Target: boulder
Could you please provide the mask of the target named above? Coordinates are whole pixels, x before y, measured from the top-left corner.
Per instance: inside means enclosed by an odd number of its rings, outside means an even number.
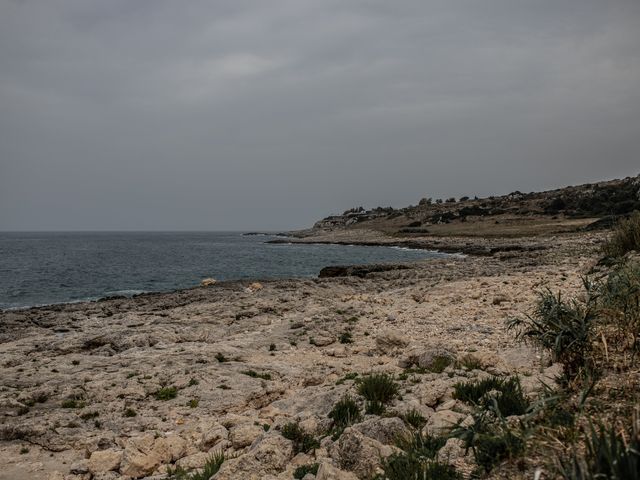
[[[118,470],[123,456],[123,452],[115,449],[107,449],[105,450],[99,450],[92,453],[88,461],[88,470],[94,475],[99,473]]]
[[[389,354],[395,350],[403,348],[409,345],[409,341],[402,332],[392,329],[388,329],[381,332],[376,338],[376,344],[378,349],[383,353]]]
[[[385,445],[363,434],[354,428],[352,427],[346,429],[337,441],[331,446],[330,453],[332,459],[334,459],[340,468],[351,471],[360,478],[368,478],[374,474],[381,464],[381,460],[399,450],[395,447]]]
[[[381,417],[371,418],[353,426],[354,429],[367,436],[385,445],[392,445],[397,437],[406,435],[410,433],[404,423],[400,418],[396,417],[385,418]]]
[[[451,429],[463,421],[467,416],[467,415],[449,410],[441,410],[435,412],[429,419],[423,430],[424,433],[436,436],[441,436],[447,433]]]
[[[207,451],[216,445],[223,440],[226,440],[229,436],[229,431],[223,426],[217,423],[204,431],[202,435],[200,444],[203,451]]]
[[[201,286],[205,287],[210,286],[211,286],[217,283],[217,282],[215,279],[211,278],[206,278],[201,281]]]
[[[240,424],[240,425],[233,426],[229,432],[229,439],[235,449],[240,449],[251,445],[258,437],[264,433],[263,427],[252,424]]]
[[[448,358],[452,361],[455,360],[455,355],[450,351],[441,347],[436,347],[430,348],[413,349],[397,362],[401,368],[408,368],[414,366],[429,369],[433,367],[435,361],[443,358]]]
[[[271,475],[281,472],[289,462],[292,457],[293,451],[292,442],[277,434],[272,435],[267,435],[253,444],[245,454],[233,459],[228,460],[223,463],[221,468],[215,476],[215,480],[234,480],[238,479],[249,480],[261,480],[267,478]]]
[[[318,471],[315,477],[315,480],[358,480],[358,477],[354,474],[337,468],[327,461],[322,461],[319,466]]]

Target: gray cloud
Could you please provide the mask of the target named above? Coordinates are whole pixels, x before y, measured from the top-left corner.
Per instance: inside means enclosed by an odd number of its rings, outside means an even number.
[[[640,173],[640,89],[640,1],[616,1],[384,1],[160,1],[17,0],[0,3],[0,229],[280,229],[306,226],[317,218],[356,205],[407,205],[423,196],[484,195],[540,189]]]

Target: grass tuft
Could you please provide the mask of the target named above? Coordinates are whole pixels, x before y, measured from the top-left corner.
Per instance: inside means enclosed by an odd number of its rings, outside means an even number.
[[[522,415],[526,413],[529,407],[529,402],[523,394],[520,382],[518,376],[514,376],[506,379],[496,377],[492,377],[480,380],[465,382],[460,382],[455,384],[453,397],[460,400],[471,404],[484,406],[484,408],[496,410],[503,416]]]
[[[306,453],[320,447],[319,443],[317,439],[303,430],[297,422],[292,422],[283,426],[281,432],[283,437],[293,442],[293,447],[295,454],[302,453]]]

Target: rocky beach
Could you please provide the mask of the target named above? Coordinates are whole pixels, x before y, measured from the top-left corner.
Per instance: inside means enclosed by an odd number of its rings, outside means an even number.
[[[197,471],[215,454],[224,453],[225,459],[215,479],[290,479],[306,465],[312,466],[304,479],[366,479],[379,473],[381,460],[399,450],[393,440],[412,429],[407,413],[421,416],[420,430],[436,435],[459,423],[472,422],[470,406],[452,397],[455,383],[495,375],[519,375],[525,393],[534,397],[544,384],[552,384],[560,368],[531,348],[518,343],[506,328],[507,319],[530,312],[538,291],[547,287],[570,295],[580,293],[581,277],[596,264],[603,232],[578,232],[515,238],[415,237],[410,241],[428,247],[469,253],[405,264],[398,268],[359,272],[335,271],[327,278],[257,282],[218,282],[178,292],[0,312],[1,412],[0,479],[69,480],[162,479],[178,470]],[[335,438],[329,413],[346,394],[362,405],[357,379],[372,373],[390,373],[400,389],[382,415],[365,414]],[[317,232],[294,241],[319,242],[398,242],[378,232],[362,230]],[[472,456],[459,439],[449,438],[437,456],[467,475],[475,468]],[[304,451],[282,433],[292,422],[318,441],[317,448]]]

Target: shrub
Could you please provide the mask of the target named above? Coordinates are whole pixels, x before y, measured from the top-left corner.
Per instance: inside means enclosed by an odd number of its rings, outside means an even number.
[[[447,439],[443,437],[437,437],[427,434],[423,434],[419,431],[409,435],[399,437],[396,441],[396,446],[404,451],[408,454],[424,459],[433,459],[436,457],[437,453],[445,444]]]
[[[269,351],[276,351],[276,345],[273,343],[271,343],[269,347]]]
[[[357,423],[361,418],[360,408],[354,399],[349,396],[345,396],[335,404],[328,417],[333,420],[334,427],[340,428],[344,428],[354,423]]]
[[[451,357],[444,355],[438,355],[433,357],[431,363],[426,370],[433,373],[441,373],[449,366],[453,363],[453,359]]]
[[[353,340],[351,332],[347,331],[346,331],[341,334],[339,339],[340,343],[344,344],[348,344],[353,343]]]
[[[71,409],[80,408],[84,408],[87,404],[83,401],[79,401],[75,399],[70,399],[63,401],[61,405],[63,409],[64,408]]]
[[[473,370],[482,370],[483,366],[479,359],[469,353],[461,358],[457,362],[457,366],[465,369],[470,371]]]
[[[271,380],[271,375],[268,373],[259,373],[253,370],[247,370],[240,372],[243,374],[249,376],[253,378],[259,378],[265,380]]]
[[[358,393],[371,403],[376,403],[385,404],[390,402],[398,393],[398,385],[394,382],[393,377],[385,373],[366,375],[358,381]]]
[[[221,353],[219,352],[217,353],[216,353],[215,357],[218,362],[223,363],[229,360]]]
[[[135,417],[137,416],[137,412],[134,409],[128,408],[124,411],[123,416],[125,417],[132,418],[130,417]]]
[[[603,247],[603,252],[610,257],[620,257],[632,250],[640,251],[640,211],[635,210],[628,219],[624,219],[619,222],[611,237]]]
[[[165,401],[176,398],[177,394],[177,388],[173,386],[169,387],[164,387],[157,391],[154,396],[158,400]]]
[[[382,416],[386,410],[385,404],[379,401],[365,401],[365,413],[368,414]]]
[[[409,410],[402,415],[402,419],[409,425],[417,429],[421,428],[426,424],[426,420],[422,414],[414,408]]]
[[[559,292],[557,296],[549,290],[540,293],[540,297],[532,316],[528,316],[524,319],[517,318],[509,321],[508,328],[516,330],[517,338],[524,341],[528,341],[550,352],[554,361],[558,361],[563,363],[565,379],[574,379],[581,370],[593,368],[590,357],[596,317],[592,307],[591,286],[585,279],[584,283],[589,296],[586,305],[581,305],[574,301],[570,303],[564,301]]]
[[[629,335],[633,340],[633,348],[637,350],[640,334],[640,263],[633,262],[623,264],[611,272],[601,286],[599,300],[602,311],[608,319],[614,322],[623,333]]]
[[[193,378],[191,378],[188,384],[188,386],[195,386],[199,384],[199,381],[197,379]]]
[[[520,382],[518,376],[514,376],[506,379],[495,377],[474,381],[455,383],[453,397],[465,402],[477,405],[482,405],[484,408],[496,410],[503,416],[520,415],[526,413],[529,407],[529,403],[523,394]],[[492,396],[488,395],[494,391],[498,392]]]
[[[462,480],[462,475],[458,473],[454,466],[434,461],[426,461],[405,453],[400,454],[393,454],[382,461],[382,467],[384,474],[375,478],[381,480]]]
[[[303,465],[296,468],[293,475],[294,479],[303,479],[306,474],[310,473],[316,476],[319,466],[318,462],[313,464]]]
[[[462,439],[465,443],[467,449],[471,448],[477,464],[487,472],[503,460],[517,456],[523,453],[525,445],[524,440],[512,432],[504,422],[498,425],[489,423],[484,413],[475,416],[475,424],[468,426],[460,426],[456,428],[451,432],[451,436]]]
[[[283,426],[281,432],[283,437],[292,441],[295,454],[302,453],[306,453],[319,447],[319,442],[311,435],[307,433],[300,427],[298,423],[292,422]]]
[[[198,472],[188,472],[183,468],[178,466],[174,469],[170,467],[167,470],[167,480],[210,480],[220,469],[225,460],[224,453],[220,451],[215,453],[208,458],[202,470]]]
[[[585,444],[586,448],[584,454],[578,454],[575,450],[566,458],[559,459],[559,472],[564,479],[571,480],[594,480],[598,479],[625,480],[635,480],[640,479],[640,431],[637,420],[626,432],[620,432],[613,426],[606,427],[601,424],[595,427],[591,423]]]
[[[193,408],[197,408],[199,405],[199,399],[197,398],[193,398],[195,399],[190,399],[186,406],[188,406],[193,409]]]

